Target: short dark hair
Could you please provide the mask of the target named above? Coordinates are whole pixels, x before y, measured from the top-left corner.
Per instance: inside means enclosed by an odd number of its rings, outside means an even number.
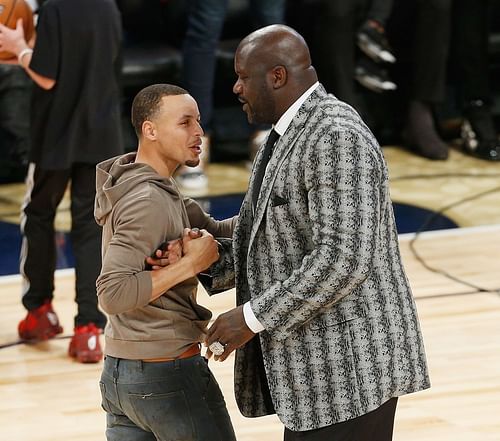
[[[142,125],[144,121],[149,120],[158,112],[162,97],[167,96],[189,94],[186,90],[178,86],[170,84],[155,84],[146,87],[137,93],[132,103],[131,116],[131,121],[137,136],[140,137],[142,133]]]

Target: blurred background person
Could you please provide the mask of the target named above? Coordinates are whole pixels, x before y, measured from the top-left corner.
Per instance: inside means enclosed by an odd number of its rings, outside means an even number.
[[[490,28],[488,16],[492,2],[488,0],[473,2],[462,0],[415,0],[408,2],[395,2],[393,14],[389,29],[392,44],[396,49],[398,61],[401,95],[398,99],[406,103],[403,144],[415,153],[431,160],[447,160],[449,153],[449,146],[444,140],[440,129],[439,110],[455,102],[456,111],[463,120],[460,137],[465,151],[483,159],[495,160],[499,158],[500,150],[491,109],[491,91],[489,81],[489,60],[488,49]]]
[[[393,90],[397,87],[389,78],[385,67],[386,63],[395,63],[395,58],[385,35],[385,27],[391,13],[393,5],[393,0],[353,0],[348,2],[341,0],[321,0],[318,24],[315,36],[316,48],[316,54],[318,58],[318,70],[328,91],[355,107],[359,112],[366,113],[365,104],[361,102],[361,96],[356,85],[355,79],[363,86],[375,92],[383,92],[387,90]]]
[[[0,69],[0,180],[5,181],[19,181],[24,178],[27,168],[27,158],[30,140],[29,133],[29,107],[32,82],[20,66],[1,64]]]
[[[492,96],[489,75],[490,63],[488,51],[490,28],[490,10],[493,5],[492,0],[477,0],[473,2],[465,0],[453,0],[451,51],[451,75],[456,89],[458,106],[462,110],[463,122],[461,128],[461,138],[465,152],[482,159],[497,161],[500,160],[500,144],[492,113]]]
[[[216,52],[226,16],[229,0],[191,0],[188,15],[186,33],[183,46],[183,64],[182,79],[183,85],[195,99],[198,103],[201,116],[201,123],[205,133],[202,146],[202,160],[199,166],[193,168],[183,167],[179,170],[176,178],[180,185],[186,189],[199,189],[207,186],[207,178],[204,171],[204,165],[209,159],[211,123],[213,115],[214,87],[216,64]],[[285,0],[249,0],[250,17],[254,28],[262,27],[271,24],[284,22]],[[255,133],[251,142],[258,148],[266,138],[268,130],[261,130]]]
[[[406,142],[409,147],[428,159],[439,160],[448,159],[448,147],[441,138],[436,128],[434,114],[436,105],[443,102],[445,98],[446,72],[450,37],[451,15],[451,0],[418,0],[415,19],[416,25],[414,36],[414,55],[412,86],[412,95],[408,105],[406,128]]]
[[[26,195],[21,214],[21,230],[23,238],[20,260],[20,272],[25,280],[22,301],[28,312],[26,318],[19,323],[19,337],[24,340],[45,340],[63,332],[52,306],[56,257],[54,222],[56,210],[70,182],[71,200],[71,239],[75,261],[77,315],[75,319],[74,335],[70,343],[69,355],[81,362],[96,362],[103,358],[98,337],[106,322],[106,316],[98,309],[95,283],[101,267],[101,231],[94,219],[93,213],[95,193],[95,165],[106,158],[120,154],[123,150],[120,124],[119,83],[122,34],[120,14],[113,0],[46,0],[40,8],[35,46],[32,50],[25,40],[21,23],[13,30],[0,25],[0,49],[10,51],[35,83],[31,103],[31,145],[28,157],[29,167],[26,179]]]
[[[30,141],[29,128],[30,101],[32,85],[32,81],[21,66],[17,64],[16,60],[12,60],[14,64],[0,64],[0,182],[12,182],[22,181],[26,174],[27,166],[27,159]],[[39,6],[37,0],[25,0],[35,14]]]

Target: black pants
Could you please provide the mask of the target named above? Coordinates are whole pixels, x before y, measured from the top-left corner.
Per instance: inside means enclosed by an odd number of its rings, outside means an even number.
[[[103,329],[107,319],[98,309],[95,283],[101,269],[101,228],[96,224],[93,213],[95,194],[95,164],[75,164],[70,170],[44,170],[31,163],[26,180],[27,192],[23,206],[21,224],[23,239],[20,260],[20,271],[25,279],[25,289],[22,300],[24,306],[29,310],[35,309],[53,297],[54,285],[54,273],[56,265],[56,251],[54,221],[57,208],[62,199],[69,182],[71,181],[71,242],[75,258],[76,300],[78,307],[78,313],[75,319],[75,326],[87,324],[91,321]]]
[[[16,168],[21,166],[25,167],[27,162],[27,155],[30,142],[29,129],[30,99],[32,86],[32,82],[24,71],[20,66],[10,65],[0,65],[0,167],[7,168]]]
[[[394,418],[398,398],[392,398],[375,410],[359,417],[343,422],[319,429],[300,432],[293,432],[285,428],[284,437],[284,441],[384,441],[392,441]]]
[[[357,30],[362,23],[366,16],[368,0],[322,0],[321,5],[321,12],[318,16],[315,36],[319,75],[328,92],[332,93],[340,99],[359,109],[360,104],[356,94],[354,78],[356,46],[355,40]]]
[[[461,105],[465,105],[472,100],[479,99],[490,101],[489,68],[488,42],[489,32],[489,11],[492,4],[491,0],[477,0],[473,1],[463,0],[453,0],[453,29],[451,43],[454,81],[458,90],[458,94]]]
[[[452,62],[450,72],[459,94],[459,104],[463,105],[473,99],[481,99],[488,101],[490,94],[488,71],[488,54],[489,12],[492,5],[491,0],[412,0],[407,2],[396,2],[390,28],[391,32],[391,41],[396,50],[399,61],[410,61],[404,56],[411,55],[412,79],[408,95],[414,99],[440,104],[444,99],[448,62]],[[408,73],[400,79],[400,91],[405,85],[405,79],[411,75]],[[408,39],[410,43],[412,50],[408,50]]]
[[[405,65],[405,70],[399,74],[398,90],[413,99],[433,103],[441,103],[445,97],[445,89],[447,65],[450,43],[452,4],[452,0],[408,0],[394,3],[393,13],[388,27],[391,44],[395,49],[398,65]]]
[[[443,102],[445,95],[446,71],[448,58],[451,24],[451,0],[419,0],[417,3],[415,45],[415,59],[413,83],[414,91],[414,98],[430,102]]]

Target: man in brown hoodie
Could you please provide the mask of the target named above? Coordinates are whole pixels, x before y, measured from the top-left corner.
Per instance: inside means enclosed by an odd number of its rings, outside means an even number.
[[[222,394],[204,359],[200,355],[200,344],[203,340],[211,313],[196,302],[197,275],[218,259],[217,243],[213,236],[231,237],[234,219],[218,222],[205,213],[196,202],[180,195],[171,174],[181,165],[196,166],[199,160],[202,131],[196,101],[183,89],[172,85],[160,84],[146,87],[135,97],[132,107],[132,122],[139,140],[138,151],[105,161],[97,166],[95,218],[103,228],[102,252],[103,264],[97,283],[99,305],[110,316],[105,332],[105,360],[101,380],[102,404],[107,414],[107,440],[234,440],[235,436]],[[176,239],[183,235],[183,254],[169,265],[154,272],[148,270],[144,257],[153,254],[160,244]],[[194,239],[187,228],[200,228],[200,237]]]

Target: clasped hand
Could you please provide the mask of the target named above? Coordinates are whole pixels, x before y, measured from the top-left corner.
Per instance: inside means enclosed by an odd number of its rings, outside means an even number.
[[[205,230],[193,229],[185,228],[181,238],[169,241],[161,248],[155,251],[154,255],[146,258],[146,263],[150,265],[153,270],[158,270],[166,266],[171,265],[183,258],[190,259],[195,274],[205,270],[219,258],[217,242],[210,233]]]
[[[224,352],[220,355],[214,355],[208,348],[206,355],[208,359],[213,355],[215,360],[222,361],[226,360],[231,353],[236,349],[242,346],[256,335],[246,325],[243,312],[243,306],[240,306],[220,315],[208,330],[205,342],[207,347],[211,344],[217,341],[224,345]],[[174,263],[190,252],[192,248],[198,244],[200,239],[204,237],[211,237],[216,242],[211,235],[204,230],[192,229],[185,229],[182,238],[170,241],[166,245],[163,249],[158,249],[152,257],[147,257],[146,262],[151,266],[153,270],[157,270]]]

